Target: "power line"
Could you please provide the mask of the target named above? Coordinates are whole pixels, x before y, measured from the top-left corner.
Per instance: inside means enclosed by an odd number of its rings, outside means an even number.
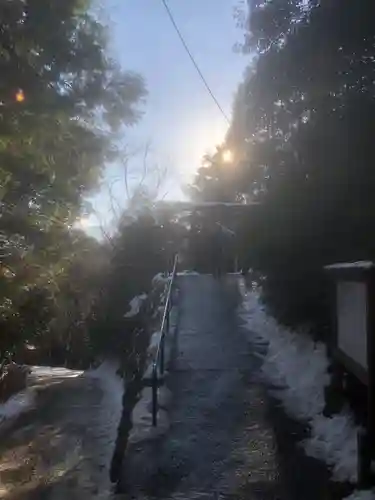
[[[169,7],[166,0],[161,0],[165,8],[169,18],[176,32],[179,37],[181,42],[187,53],[197,72],[214,102],[226,121],[229,125],[231,124],[230,120],[228,116],[225,112],[215,96],[203,74],[198,65],[187,44],[179,28]]]

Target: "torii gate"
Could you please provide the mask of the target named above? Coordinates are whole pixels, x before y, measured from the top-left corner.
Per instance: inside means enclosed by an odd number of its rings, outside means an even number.
[[[237,213],[249,210],[260,204],[259,202],[248,201],[247,203],[233,202],[196,202],[182,201],[168,202],[164,201],[157,204],[157,208],[162,212],[165,210],[169,212],[172,211],[176,213],[189,215],[192,216],[199,213],[210,213],[218,220],[214,220],[214,224],[218,225],[226,236],[230,238],[236,238],[237,234],[238,225],[232,223],[237,221],[235,215]],[[235,272],[239,272],[239,257],[238,252],[234,250],[233,260],[234,258],[233,267]],[[226,227],[223,214],[230,215],[231,228]]]

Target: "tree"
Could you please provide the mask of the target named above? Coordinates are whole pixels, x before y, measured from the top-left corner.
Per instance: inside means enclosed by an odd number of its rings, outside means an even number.
[[[375,116],[374,94],[375,28],[371,20],[374,14],[374,6],[371,0],[361,2],[276,0],[260,1],[255,0],[250,3],[250,11],[246,25],[244,52],[254,54],[252,62],[239,89],[235,103],[233,120],[225,145],[232,148],[241,161],[237,167],[231,195],[233,199],[244,193],[262,204],[246,220],[248,265],[258,270],[265,278],[262,287],[265,300],[274,313],[286,323],[312,322],[324,328],[328,318],[327,286],[322,266],[337,261],[374,258],[374,241],[371,235],[375,222],[375,207],[372,194],[375,187],[375,177],[373,173],[374,149],[372,143],[372,126]]]
[[[70,256],[62,250],[65,238],[74,242],[75,234],[71,228],[80,213],[84,196],[97,187],[100,176],[105,164],[115,159],[117,133],[123,125],[133,125],[140,116],[138,105],[145,96],[144,83],[138,75],[122,71],[108,55],[105,29],[89,13],[89,2],[83,0],[51,1],[47,3],[41,0],[25,1],[17,0],[10,2],[2,0],[0,6],[0,241],[1,274],[0,279],[0,320],[3,339],[0,357],[30,337],[48,330],[53,309],[51,305],[59,292],[59,280],[71,265]]]
[[[226,160],[226,155],[232,153],[225,144],[216,147],[216,151],[212,154],[206,154],[202,160],[202,165],[198,170],[193,183],[187,188],[187,192],[194,201],[223,202],[234,201],[237,197],[237,186],[238,178],[232,160]]]

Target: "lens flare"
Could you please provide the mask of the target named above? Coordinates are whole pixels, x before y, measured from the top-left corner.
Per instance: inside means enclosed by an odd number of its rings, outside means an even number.
[[[15,97],[16,101],[20,103],[25,101],[25,97],[24,93],[22,89],[18,89],[17,94],[16,92]]]

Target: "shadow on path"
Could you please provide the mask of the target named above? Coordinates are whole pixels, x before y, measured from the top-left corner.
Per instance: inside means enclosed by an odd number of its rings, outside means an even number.
[[[169,432],[164,438],[141,446],[127,458],[123,481],[129,498],[161,498],[165,499],[224,498],[255,500],[282,499],[292,500],[329,498],[330,488],[328,473],[322,464],[306,457],[304,461],[288,460],[287,456],[295,446],[289,432],[294,432],[281,417],[280,411],[266,393],[266,389],[259,379],[260,360],[246,339],[237,314],[238,297],[235,276],[219,282],[209,275],[180,277],[181,299],[180,323],[178,338],[178,355],[169,379],[169,387],[174,395],[174,402],[170,412],[171,424]]]

